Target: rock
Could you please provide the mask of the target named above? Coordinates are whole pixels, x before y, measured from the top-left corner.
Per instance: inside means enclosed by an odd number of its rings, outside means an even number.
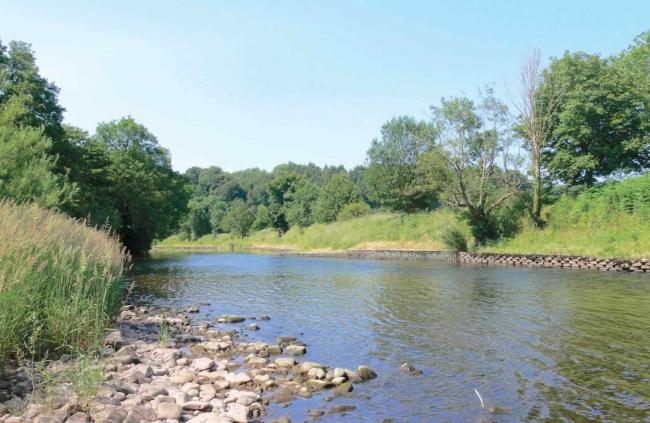
[[[349,382],[344,382],[338,386],[334,389],[334,393],[337,395],[344,395],[352,391],[353,389],[353,385]]]
[[[266,315],[262,315],[261,317],[260,315],[260,320],[266,321],[271,320],[270,316]]]
[[[63,423],[67,417],[67,413],[58,412],[58,413],[54,412],[49,414],[39,416],[32,421],[35,423]]]
[[[198,313],[199,311],[199,307],[195,306],[189,306],[186,311],[188,313]]]
[[[9,413],[9,409],[3,404],[0,404],[0,417],[5,415]]]
[[[313,418],[317,418],[322,416],[325,415],[325,411],[320,409],[308,409],[307,411],[307,415]]]
[[[266,366],[267,363],[268,365],[268,360],[264,358],[255,356],[250,358],[247,362],[247,364],[251,367],[262,367]]]
[[[132,423],[153,422],[157,417],[156,412],[151,407],[147,406],[138,406],[131,410],[128,414],[126,418],[122,423]]]
[[[286,388],[278,388],[273,394],[271,398],[271,400],[275,403],[287,403],[293,401],[294,397],[293,393],[290,389]]]
[[[223,315],[225,316],[221,316],[216,320],[220,323],[237,323],[242,322],[246,320],[246,318],[242,316],[232,315]]]
[[[356,375],[363,381],[367,381],[373,379],[377,377],[377,374],[370,368],[366,366],[359,366],[356,372]]]
[[[292,336],[278,336],[275,343],[280,346],[282,346],[291,342],[293,342],[297,340],[298,339]]]
[[[282,416],[278,418],[271,421],[271,423],[291,423],[291,421],[289,417],[287,416]]]
[[[145,401],[150,401],[160,395],[166,395],[168,394],[167,390],[163,387],[159,386],[147,385],[142,385],[139,392],[140,397]]]
[[[338,386],[344,383],[347,379],[343,377],[336,377],[331,380],[334,385],[337,386]]]
[[[306,347],[300,345],[290,344],[284,347],[284,351],[286,354],[295,355],[302,355],[306,354]]]
[[[324,370],[320,368],[313,368],[308,371],[307,376],[311,379],[325,379],[326,374]]]
[[[240,373],[228,373],[225,380],[228,382],[232,385],[245,384],[251,382],[251,378],[250,377],[247,373],[242,372]]]
[[[119,363],[124,365],[138,362],[138,356],[133,345],[126,345],[119,349],[115,354],[115,358]]]
[[[103,346],[110,346],[117,350],[118,350],[124,346],[124,341],[123,336],[120,330],[111,330],[106,336],[103,342]]]
[[[91,420],[90,419],[90,418],[86,413],[82,412],[78,412],[68,417],[65,421],[65,423],[85,423]]]
[[[246,423],[250,421],[251,417],[251,411],[248,407],[238,403],[233,403],[229,405],[227,410],[225,414],[226,417],[230,417],[234,422],[239,423]]]
[[[171,376],[170,379],[171,383],[176,385],[180,385],[193,381],[195,376],[194,373],[193,373],[188,370],[185,369],[180,371],[180,372],[176,374]]]
[[[324,368],[324,366],[318,363],[312,362],[303,362],[300,366],[300,370],[302,374],[306,374],[313,368]]]
[[[216,413],[203,413],[187,421],[186,423],[232,423],[233,419],[225,416],[221,416]]]
[[[423,373],[423,371],[414,367],[408,363],[407,364],[406,362],[401,365],[399,369],[403,372],[415,376],[424,374]]]
[[[253,323],[248,326],[248,329],[252,331],[256,331],[260,329],[260,328],[257,324]]]
[[[293,358],[277,358],[275,361],[276,366],[280,368],[289,368],[293,366],[296,362]]]
[[[321,391],[325,389],[327,389],[333,386],[330,382],[322,380],[315,379],[311,379],[307,381],[307,384],[312,391]]]
[[[212,407],[211,406],[209,402],[197,401],[188,401],[183,404],[182,407],[184,410],[195,411],[210,411]]]
[[[207,357],[203,357],[195,359],[192,362],[192,367],[193,367],[199,371],[209,370],[213,368],[215,366],[215,362],[209,358]]]
[[[347,370],[345,369],[339,368],[335,368],[333,371],[333,378],[343,377],[347,378]]]
[[[121,423],[126,419],[128,412],[121,408],[114,408],[110,409],[103,410],[97,413],[94,419],[94,423]]]
[[[216,391],[222,391],[226,389],[230,386],[230,383],[224,380],[218,380],[213,382],[213,387],[214,387]]]
[[[327,413],[328,414],[332,414],[345,413],[356,410],[356,406],[352,405],[338,404],[330,407]]]
[[[182,410],[182,407],[175,403],[165,402],[160,402],[156,408],[156,413],[159,419],[165,420],[169,419],[171,420],[176,419],[176,420],[180,419],[181,414]]]

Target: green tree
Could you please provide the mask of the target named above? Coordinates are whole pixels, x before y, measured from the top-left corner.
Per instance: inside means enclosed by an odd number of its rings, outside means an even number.
[[[143,126],[130,117],[98,125],[96,133],[90,142],[96,144],[96,148],[104,148],[109,161],[108,176],[110,183],[109,194],[119,215],[120,225],[116,229],[122,242],[135,254],[146,253],[154,239],[166,236],[176,229],[180,220],[185,213],[189,197],[185,178],[172,170],[169,152],[158,144],[157,139]]]
[[[242,199],[236,199],[231,204],[223,218],[223,228],[229,232],[242,238],[249,233],[249,231],[254,221],[255,217]]]
[[[410,212],[420,210],[434,208],[436,201],[436,193],[428,183],[426,177],[419,172],[417,165],[420,156],[433,148],[435,136],[434,128],[427,122],[419,122],[410,117],[397,117],[387,122],[382,126],[380,139],[374,139],[368,153],[368,167],[364,174],[365,181],[368,188],[370,199],[394,210]]]
[[[316,217],[318,221],[327,223],[335,221],[342,208],[349,204],[358,202],[362,199],[360,193],[348,174],[343,172],[332,176],[328,182],[321,191],[316,208]]]
[[[567,53],[561,58],[553,60],[544,73],[544,81],[560,80],[567,87],[559,106],[559,112],[554,124],[552,134],[543,152],[543,161],[552,179],[571,185],[592,185],[600,178],[614,174],[618,175],[644,171],[650,168],[650,116],[648,96],[638,79],[638,74],[623,66],[616,66],[616,60],[580,52]],[[547,84],[541,86],[542,97],[546,96]]]
[[[298,226],[301,227],[307,227],[314,223],[315,219],[316,204],[319,197],[319,190],[317,186],[305,179],[301,179],[297,184],[294,191],[287,193],[284,207],[286,220],[290,227]]]
[[[363,216],[370,214],[371,210],[370,206],[363,202],[357,202],[345,205],[339,212],[336,217],[336,220],[339,221],[351,219]]]
[[[509,169],[519,164],[515,157],[508,152],[512,140],[510,136],[507,107],[494,96],[493,90],[487,88],[478,107],[466,97],[458,97],[447,100],[443,98],[440,106],[431,108],[438,137],[437,148],[427,155],[421,164],[428,172],[433,184],[443,191],[449,204],[463,211],[469,222],[478,245],[499,237],[498,225],[493,213],[508,200],[520,191],[521,175]],[[502,167],[497,166],[500,161]]]
[[[286,203],[290,202],[293,194],[301,183],[305,183],[305,178],[295,173],[287,171],[282,171],[270,181],[267,188],[267,192],[269,200],[269,204],[268,209],[273,223],[273,227],[281,233],[286,232],[289,228],[289,224],[286,215]]]
[[[252,225],[252,229],[256,231],[262,230],[271,227],[273,223],[271,216],[267,207],[263,205],[257,207],[254,221]]]

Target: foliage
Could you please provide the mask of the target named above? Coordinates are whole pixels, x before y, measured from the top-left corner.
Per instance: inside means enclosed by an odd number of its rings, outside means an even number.
[[[567,87],[562,97],[550,140],[543,152],[543,160],[552,178],[570,185],[592,185],[600,178],[615,174],[625,174],[650,170],[650,98],[637,79],[635,71],[623,64],[617,65],[615,60],[581,52],[567,53],[561,58],[553,60],[544,74],[544,80],[560,80]],[[545,83],[542,87],[542,95],[548,88]]]
[[[98,347],[111,317],[119,305],[122,291],[122,276],[127,259],[117,240],[101,231],[90,228],[79,222],[56,212],[44,210],[34,205],[19,205],[7,200],[0,202],[0,363],[4,362],[27,348],[33,349],[37,358],[47,354],[54,356],[64,353],[81,351]]]
[[[271,216],[267,207],[263,205],[257,207],[254,221],[251,228],[255,231],[263,230],[272,226],[272,220]]]
[[[316,204],[319,197],[319,190],[314,184],[305,179],[301,179],[295,186],[295,190],[286,194],[284,209],[287,223],[292,227],[296,226],[301,227],[305,227],[309,226],[315,222]]]
[[[344,207],[352,203],[356,203],[360,201],[361,197],[358,190],[347,173],[340,173],[333,176],[323,188],[321,191],[316,209],[316,215],[317,221],[325,223],[333,222]]]
[[[242,238],[247,235],[255,219],[255,217],[246,205],[244,201],[240,199],[236,199],[229,207],[223,218],[223,226],[226,231]]]
[[[366,203],[362,202],[357,202],[348,204],[342,207],[336,217],[337,221],[343,220],[347,220],[367,215],[371,213],[371,208]]]
[[[478,107],[466,97],[458,97],[447,100],[443,98],[439,107],[432,107],[435,128],[438,135],[436,148],[423,158],[423,164],[433,184],[443,191],[445,200],[453,207],[460,209],[466,217],[472,229],[476,244],[482,244],[499,237],[494,212],[513,196],[519,192],[522,178],[518,172],[508,169],[518,165],[517,159],[510,154],[509,149],[512,142],[508,117],[507,107],[495,98],[493,90],[487,88]]]
[[[146,252],[154,239],[167,236],[175,230],[181,217],[185,212],[189,196],[185,188],[185,179],[172,170],[169,152],[158,145],[156,138],[142,125],[129,117],[98,125],[95,136],[89,141],[93,148],[103,152],[108,160],[108,177],[110,185],[107,193],[119,216],[119,222],[113,222],[112,227],[116,229],[121,241],[135,254]]]
[[[462,230],[455,226],[448,227],[442,232],[441,237],[442,240],[449,250],[457,252],[464,252],[468,250],[468,244],[464,234]]]
[[[434,130],[429,123],[403,116],[394,118],[383,125],[381,131],[381,138],[373,140],[368,152],[368,166],[364,176],[370,199],[376,201],[380,204],[393,210],[409,212],[432,209],[436,203],[436,192],[430,185],[426,177],[419,171],[417,164],[420,156],[433,148]]]
[[[640,177],[630,177],[620,182],[610,182],[585,191],[576,196],[563,195],[555,204],[545,208],[544,215],[547,225],[543,230],[525,226],[514,238],[505,240],[483,250],[488,251],[518,253],[533,253],[583,255],[598,257],[608,257],[629,258],[650,256],[650,178],[650,173]]]

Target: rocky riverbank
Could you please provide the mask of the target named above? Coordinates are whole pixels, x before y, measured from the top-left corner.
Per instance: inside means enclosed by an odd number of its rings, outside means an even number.
[[[255,331],[269,316],[261,316],[251,324],[242,316],[222,316],[215,322],[194,320],[200,308],[192,306],[184,310],[158,309],[128,305],[124,307],[116,321],[116,328],[110,331],[105,339],[103,352],[94,367],[79,367],[77,360],[66,363],[65,359],[47,363],[40,367],[33,364],[6,371],[0,377],[0,423],[36,422],[41,423],[75,423],[91,421],[102,423],[132,423],[141,422],[174,423],[184,422],[197,423],[291,422],[288,417],[269,418],[268,410],[271,403],[287,406],[294,401],[322,394],[326,403],[335,397],[349,397],[355,385],[376,378],[375,372],[364,365],[354,370],[328,367],[322,364],[298,359],[307,352],[307,346],[293,336],[281,336],[273,343],[242,341],[236,329]],[[337,403],[308,410],[307,415],[314,420],[326,414],[342,415],[355,411],[355,405]],[[240,324],[228,331],[218,331],[213,323]],[[52,374],[68,374],[65,379],[51,378]]]

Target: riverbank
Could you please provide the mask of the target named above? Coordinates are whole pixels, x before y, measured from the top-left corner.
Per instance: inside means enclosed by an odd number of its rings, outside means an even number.
[[[200,307],[191,306],[181,310],[131,306],[123,307],[114,327],[105,338],[103,355],[95,363],[81,384],[72,376],[68,380],[56,378],[70,368],[75,369],[75,362],[55,361],[40,366],[34,363],[6,372],[0,382],[0,423],[18,423],[30,421],[41,423],[93,421],[103,423],[165,422],[218,423],[268,421],[290,423],[289,417],[271,418],[268,413],[270,403],[288,407],[294,400],[322,395],[325,402],[321,407],[308,410],[308,416],[317,417],[327,414],[344,415],[355,411],[355,405],[339,403],[328,405],[332,398],[349,396],[355,385],[376,378],[374,371],[363,365],[355,370],[336,368],[300,359],[307,351],[308,346],[293,336],[279,336],[273,344],[257,341],[245,341],[240,338],[244,331],[254,332],[271,317],[247,318],[243,316],[222,316],[215,321],[198,320]],[[216,323],[229,326],[227,330],[217,330]]]

